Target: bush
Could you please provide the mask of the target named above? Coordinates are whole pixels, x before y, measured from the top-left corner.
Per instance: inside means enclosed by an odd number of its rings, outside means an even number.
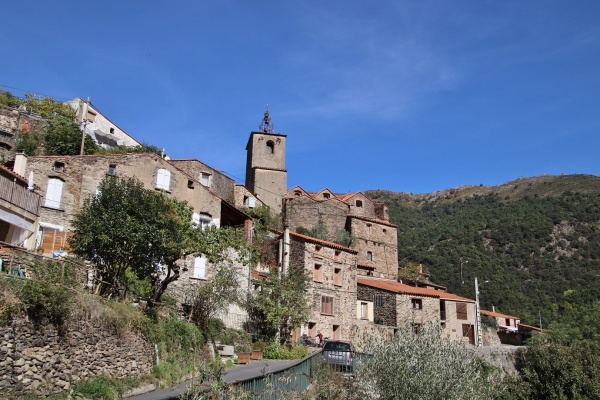
[[[363,388],[369,393],[375,394],[374,397],[388,399],[457,399],[490,399],[502,395],[498,384],[500,380],[495,371],[485,366],[472,351],[444,336],[440,328],[433,325],[424,325],[418,335],[414,334],[410,326],[400,329],[392,340],[372,340],[366,347],[366,352],[373,355],[358,365],[356,375],[362,377],[364,383]]]
[[[306,347],[297,345],[295,346],[286,345],[282,345],[276,342],[270,342],[264,347],[263,354],[263,358],[268,359],[276,359],[280,360],[293,359],[300,359],[304,357],[309,353]]]
[[[77,398],[83,397],[90,399],[113,400],[120,399],[124,389],[123,385],[120,382],[105,375],[102,375],[94,378],[82,381],[76,385],[73,391],[73,395]]]

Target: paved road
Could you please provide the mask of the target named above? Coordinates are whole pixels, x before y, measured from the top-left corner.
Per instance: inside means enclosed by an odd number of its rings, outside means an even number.
[[[226,370],[224,376],[224,381],[228,383],[233,383],[239,381],[261,376],[264,374],[272,373],[289,367],[297,363],[300,360],[289,360],[283,361],[268,360],[264,361],[254,361],[249,364],[234,367]],[[156,390],[144,394],[128,397],[129,400],[163,400],[176,399],[182,394],[186,393],[191,386],[191,379],[174,387]]]

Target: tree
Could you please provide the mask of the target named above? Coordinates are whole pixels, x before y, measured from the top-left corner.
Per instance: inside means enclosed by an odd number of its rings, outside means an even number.
[[[81,212],[76,215],[73,223],[75,231],[70,243],[73,252],[93,262],[97,268],[99,284],[96,290],[108,297],[121,294],[124,275],[128,269],[134,272],[140,279],[151,276],[152,288],[149,300],[150,307],[158,302],[169,284],[179,278],[179,267],[175,264],[182,254],[192,254],[200,251],[203,241],[198,238],[203,232],[192,223],[192,209],[185,203],[144,188],[141,182],[135,178],[108,177],[99,185],[99,194],[92,198],[86,199]]]
[[[356,376],[361,376],[363,390],[370,398],[393,399],[457,399],[486,399],[501,398],[502,394],[499,385],[499,377],[479,360],[472,351],[467,350],[464,346],[451,341],[448,337],[444,336],[440,328],[433,325],[423,325],[418,334],[414,334],[410,324],[398,330],[392,340],[368,338],[371,342],[365,347],[365,352],[372,355],[358,365]]]
[[[47,155],[76,155],[80,154],[81,146],[82,133],[76,123],[66,117],[61,115],[57,115],[50,120],[47,132],[45,138],[45,149]],[[99,149],[92,138],[86,134],[84,141],[84,154],[94,154]]]
[[[306,291],[308,287],[309,278],[302,269],[290,267],[287,275],[280,274],[277,267],[271,269],[267,279],[261,281],[259,290],[253,298],[249,299],[249,314],[260,324],[259,328],[265,336],[279,336],[282,340],[286,339],[293,328],[299,326],[307,321],[310,311],[306,296]]]

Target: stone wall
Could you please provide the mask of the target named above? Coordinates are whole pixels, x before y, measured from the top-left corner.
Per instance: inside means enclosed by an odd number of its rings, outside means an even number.
[[[396,294],[368,286],[357,284],[357,300],[372,301],[374,304],[373,310],[374,312],[374,320],[376,324],[391,326],[397,326]],[[375,296],[379,296],[380,303],[375,301]]]
[[[233,196],[235,181],[217,170],[207,165],[196,159],[179,159],[177,160],[173,159],[168,161],[200,182],[202,173],[210,174],[210,188],[222,198],[233,203]]]
[[[123,378],[129,376],[139,376],[151,373],[154,365],[154,353],[152,344],[145,341],[141,336],[130,333],[125,333],[119,336],[116,332],[93,326],[87,326],[83,323],[74,323],[61,338],[53,326],[35,327],[24,320],[16,320],[9,326],[0,327],[0,391],[4,397],[26,395],[44,396],[66,390],[78,382],[104,374],[117,378]]]
[[[396,225],[370,219],[358,217],[349,217],[350,231],[356,240],[352,247],[359,251],[358,258],[358,263],[368,265],[374,267],[374,276],[395,280],[398,275],[397,229]],[[370,251],[370,257],[366,255]]]
[[[327,226],[328,235],[326,240],[335,242],[337,230],[341,229],[345,229],[347,216],[349,211],[348,205],[341,201],[334,198],[323,201],[316,200],[307,196],[301,196],[285,199],[285,222],[289,227],[291,231],[296,231],[299,226],[309,230],[322,223]]]

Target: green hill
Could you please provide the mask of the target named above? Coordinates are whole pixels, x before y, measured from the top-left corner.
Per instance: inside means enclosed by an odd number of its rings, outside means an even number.
[[[564,175],[523,178],[494,187],[466,186],[420,195],[376,190],[365,192],[377,201],[385,202],[389,206],[391,222],[398,225],[398,251],[400,267],[410,262],[422,263],[434,282],[448,286],[449,291],[474,299],[474,278],[478,276],[479,282],[490,281],[480,286],[482,308],[489,309],[494,305],[501,312],[520,316],[524,322],[538,325],[540,312],[545,325],[556,318],[557,307],[569,295],[569,301],[584,305],[600,298],[600,177],[588,175]],[[463,264],[463,285],[460,268],[461,260],[469,262]]]

